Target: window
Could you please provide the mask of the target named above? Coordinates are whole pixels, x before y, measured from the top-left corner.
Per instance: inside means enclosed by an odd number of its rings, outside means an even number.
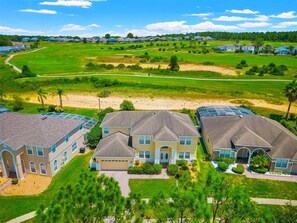
[[[185,152],[185,159],[190,159],[190,152]]]
[[[72,144],[72,152],[75,152],[77,150],[78,146],[77,147],[77,142],[76,142]]]
[[[139,151],[139,158],[144,158],[149,159],[150,157],[150,151]]]
[[[36,147],[37,155],[43,157],[44,156],[44,152],[42,147]]]
[[[33,149],[32,146],[27,146],[26,150],[27,148],[27,155],[34,155]]]
[[[191,137],[181,136],[180,139],[180,145],[191,145],[192,143],[192,138]]]
[[[281,168],[286,169],[288,166],[288,160],[282,159],[277,159],[276,162],[275,168]]]
[[[54,144],[53,146],[52,144],[51,151],[53,153],[57,152],[56,151],[56,144]]]
[[[145,151],[145,158],[150,158],[150,151]]]
[[[184,152],[179,152],[179,159],[183,159],[184,157]]]
[[[58,161],[56,160],[55,159],[53,164],[54,168],[55,173],[58,169]]]
[[[219,153],[219,157],[226,158],[231,158],[231,150],[221,149]]]
[[[179,159],[190,159],[190,152],[179,152]]]
[[[67,151],[65,151],[63,156],[64,158],[64,162],[65,164],[68,160],[68,155]]]
[[[108,127],[104,127],[104,134],[109,134],[110,132]]]
[[[65,142],[68,142],[69,140],[69,135],[68,133],[65,137]]]
[[[139,136],[139,144],[143,144],[141,145],[146,144],[150,144],[151,138],[150,136]]]
[[[44,163],[40,163],[39,166],[40,164],[40,174],[44,175],[48,174],[46,172],[46,167]]]
[[[30,166],[29,164],[30,168],[30,172],[32,173],[36,173],[36,167],[34,162],[30,161]]]
[[[139,151],[139,158],[144,158],[144,151]]]

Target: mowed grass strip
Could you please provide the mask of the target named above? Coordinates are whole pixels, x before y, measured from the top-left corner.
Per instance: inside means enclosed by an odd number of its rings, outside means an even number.
[[[152,197],[157,195],[162,191],[169,196],[169,193],[175,189],[176,185],[176,179],[172,178],[168,179],[130,179],[129,182],[129,186],[132,192],[138,193],[140,194],[142,198],[152,198]]]
[[[61,187],[70,184],[74,185],[78,182],[80,174],[82,170],[88,170],[88,164],[93,152],[87,154],[74,157],[66,166],[61,169],[57,175],[53,177],[52,181],[48,189],[44,192],[39,195],[33,196],[12,196],[8,197],[0,196],[0,222],[4,222],[35,210],[42,204],[47,204],[52,198],[56,194],[57,194]],[[94,172],[95,175],[97,172]]]

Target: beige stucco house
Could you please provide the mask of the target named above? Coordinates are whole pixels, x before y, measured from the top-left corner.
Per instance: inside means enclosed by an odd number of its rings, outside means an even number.
[[[5,112],[0,115],[0,165],[3,177],[8,178],[16,177],[21,180],[25,177],[27,173],[49,176],[53,176],[79,152],[79,148],[84,146],[87,131],[84,127],[84,122],[81,120],[77,120],[33,114],[23,114],[11,112]]]
[[[96,170],[126,170],[133,165],[135,160],[142,162],[161,163],[168,163],[175,164],[178,159],[192,160],[196,159],[196,151],[199,135],[199,133],[188,115],[174,112],[164,111],[151,111],[147,112],[135,111],[122,111],[107,114],[101,124],[102,132],[103,135],[97,147],[92,160],[96,163]]]
[[[212,158],[220,157],[235,158],[237,161],[249,164],[252,156],[262,153],[266,155],[270,161],[269,171],[280,172],[284,172],[292,174],[297,174],[297,137],[291,132],[276,121],[254,114],[247,110],[239,107],[229,106],[211,106],[198,108],[198,116],[202,133],[202,138],[206,146],[208,152]]]

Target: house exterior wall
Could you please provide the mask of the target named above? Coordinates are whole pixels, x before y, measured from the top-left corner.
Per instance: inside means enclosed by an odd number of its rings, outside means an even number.
[[[296,160],[293,164],[291,172],[291,174],[297,175],[297,162]]]
[[[205,131],[203,127],[202,129],[202,135],[201,135],[205,146],[207,151],[210,156],[213,156],[213,152],[214,153],[212,144],[209,138],[207,133]]]

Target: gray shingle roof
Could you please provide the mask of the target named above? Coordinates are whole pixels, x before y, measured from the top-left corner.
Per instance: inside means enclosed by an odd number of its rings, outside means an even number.
[[[192,121],[188,115],[174,112],[162,111],[153,112],[127,111],[122,111],[120,112],[110,113],[106,115],[100,127],[106,126],[111,128],[114,127],[131,127],[132,129],[131,135],[149,135],[158,136],[162,135],[163,138],[172,140],[174,138],[181,136],[199,136],[197,130],[193,124]],[[169,129],[165,131],[164,126]],[[161,135],[161,130],[163,131]]]
[[[232,148],[232,139],[236,142],[240,142],[240,144],[248,144],[245,146],[260,147],[265,147],[272,146],[270,148],[269,155],[273,158],[284,158],[297,160],[297,137],[287,129],[277,122],[257,115],[248,115],[243,117],[235,116],[209,117],[202,117],[201,119],[203,127],[208,135],[211,142],[214,148]]]
[[[94,157],[134,157],[135,150],[131,147],[129,145],[129,136],[126,135],[120,132],[116,132],[100,140],[99,144],[98,144],[94,154]]]
[[[15,149],[17,149],[24,145],[29,145],[40,146],[48,148],[61,139],[70,132],[84,122],[77,120],[64,119],[53,117],[45,117],[41,115],[35,114],[23,114],[11,112],[6,112],[1,114],[0,115],[0,141],[10,146]]]

